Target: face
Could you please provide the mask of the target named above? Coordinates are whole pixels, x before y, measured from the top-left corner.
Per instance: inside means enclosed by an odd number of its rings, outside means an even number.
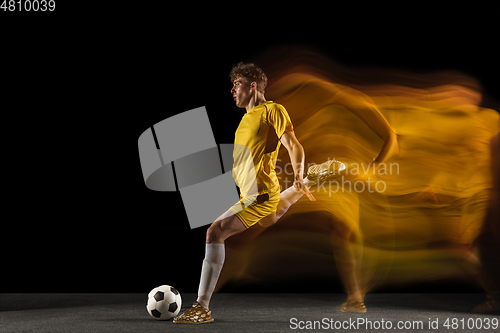
[[[245,78],[239,77],[233,81],[233,87],[231,90],[231,94],[232,94],[237,106],[241,108],[245,108],[248,104],[254,92],[255,88],[255,83],[251,84]]]

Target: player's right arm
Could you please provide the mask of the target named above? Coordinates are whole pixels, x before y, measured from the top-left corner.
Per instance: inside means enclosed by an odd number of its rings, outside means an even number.
[[[283,134],[280,140],[283,145],[287,150],[289,154],[293,170],[294,170],[294,182],[293,184],[296,190],[302,192],[312,201],[316,201],[313,195],[309,192],[308,188],[304,184],[303,178],[305,163],[305,155],[304,150],[302,146],[296,137],[293,131],[288,131]]]

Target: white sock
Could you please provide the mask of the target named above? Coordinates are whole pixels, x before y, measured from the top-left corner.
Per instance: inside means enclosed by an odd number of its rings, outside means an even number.
[[[210,300],[222,269],[225,258],[225,244],[206,244],[206,251],[205,258],[203,261],[202,271],[201,275],[197,301],[204,307],[208,309]]]

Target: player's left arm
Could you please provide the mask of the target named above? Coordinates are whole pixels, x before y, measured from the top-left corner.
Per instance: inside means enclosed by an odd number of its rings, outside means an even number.
[[[315,201],[315,199],[304,184],[303,181],[303,177],[305,165],[305,155],[303,147],[298,140],[295,135],[293,131],[287,131],[281,136],[280,140],[283,145],[288,151],[294,172],[294,186],[297,191],[301,191],[308,196],[311,201]]]

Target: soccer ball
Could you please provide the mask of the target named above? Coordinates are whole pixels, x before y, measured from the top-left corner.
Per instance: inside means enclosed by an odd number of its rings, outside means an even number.
[[[148,301],[146,307],[149,314],[156,319],[161,320],[168,320],[175,317],[179,314],[181,307],[182,301],[180,293],[173,287],[168,285],[162,285],[151,290],[148,296]]]

